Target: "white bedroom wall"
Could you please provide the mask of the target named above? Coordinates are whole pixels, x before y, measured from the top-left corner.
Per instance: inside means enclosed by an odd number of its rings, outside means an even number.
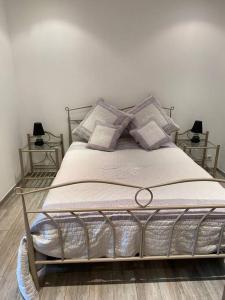
[[[6,19],[3,1],[0,0],[0,201],[16,183],[18,180],[19,169],[18,148],[20,145],[20,139],[18,111],[18,104],[16,99],[14,75],[14,71],[12,58],[12,54],[8,31],[7,30]]]
[[[152,91],[164,105],[172,105],[176,106],[175,119],[183,129],[189,128],[195,119],[203,119],[205,128],[210,130],[212,141],[222,144],[222,148],[219,165],[225,171],[225,137],[224,133],[225,111],[225,20],[224,16],[225,0],[191,0],[187,1],[173,0],[122,0],[85,0],[41,0],[37,1],[23,0],[7,0],[6,2],[14,53],[21,102],[24,106],[23,119],[23,135],[32,128],[33,121],[38,120],[42,121],[47,129],[66,133],[66,116],[64,110],[65,106],[77,106],[92,103],[100,96],[119,106],[131,105]]]

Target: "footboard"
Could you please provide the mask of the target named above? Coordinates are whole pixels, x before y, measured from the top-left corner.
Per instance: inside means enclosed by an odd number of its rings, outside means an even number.
[[[28,254],[30,269],[36,288],[39,289],[39,283],[36,269],[37,265],[83,263],[101,262],[124,261],[153,260],[173,259],[206,258],[214,258],[225,257],[225,253],[221,251],[225,226],[225,210],[218,238],[218,242],[216,246],[216,251],[208,254],[201,254],[196,251],[200,229],[205,220],[213,214],[216,209],[225,209],[225,203],[222,205],[183,205],[177,206],[173,205],[165,206],[156,206],[150,205],[153,199],[153,190],[159,187],[191,182],[197,182],[204,181],[225,183],[225,180],[221,179],[210,178],[202,179],[197,178],[195,179],[188,179],[170,182],[148,187],[144,187],[114,182],[95,180],[78,181],[25,192],[22,188],[16,188],[16,194],[21,195],[22,201],[25,226],[28,250]],[[96,183],[127,187],[135,189],[134,198],[134,206],[122,208],[106,208],[97,207],[94,209],[47,209],[27,210],[25,200],[26,195],[50,190],[71,185],[84,184],[87,183]],[[58,239],[60,247],[61,259],[41,260],[35,259],[35,253],[30,225],[28,219],[29,214],[43,214],[57,230],[58,234]],[[140,243],[139,250],[136,256],[129,256],[126,257],[117,255],[116,246],[117,234],[113,220],[107,215],[114,212],[124,212],[130,216],[136,223],[140,231]],[[112,234],[112,257],[92,257],[90,251],[89,229],[87,225],[81,216],[83,212],[96,213],[101,215],[103,219],[109,226]],[[150,255],[146,254],[146,228],[150,225],[152,220],[163,210],[172,211],[178,211],[176,217],[173,221],[168,234],[168,247],[165,255]],[[87,258],[66,258],[64,251],[64,244],[62,231],[54,216],[55,213],[60,214],[67,214],[71,215],[79,221],[83,229],[87,254]],[[200,210],[199,209],[205,210],[201,214],[196,226],[191,244],[192,245],[190,254],[175,254],[171,253],[171,248],[176,226],[190,211]],[[139,199],[144,191],[150,194],[148,201]],[[138,217],[141,212],[147,213],[147,217],[144,221]]]

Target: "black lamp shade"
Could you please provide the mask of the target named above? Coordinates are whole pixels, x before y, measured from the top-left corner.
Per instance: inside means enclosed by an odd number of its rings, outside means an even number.
[[[33,136],[40,136],[45,135],[45,133],[43,128],[42,123],[38,122],[35,122],[34,125],[33,132]]]
[[[192,133],[202,134],[203,132],[203,130],[202,121],[200,121],[196,120],[194,123],[194,124],[191,130]]]

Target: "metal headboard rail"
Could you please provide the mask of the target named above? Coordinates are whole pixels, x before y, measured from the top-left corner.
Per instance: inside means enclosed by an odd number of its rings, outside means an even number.
[[[84,118],[74,119],[71,116],[71,112],[74,111],[79,111],[83,110],[90,109],[94,106],[91,105],[86,105],[88,106],[83,106],[75,108],[64,107],[67,113],[68,128],[69,134],[69,145],[71,144],[73,140],[72,129],[72,124],[79,124],[83,119]],[[169,116],[172,117],[172,111],[174,110],[174,106],[170,106],[172,107],[163,107],[164,110],[168,111]],[[133,104],[132,106],[130,106],[123,108],[119,109],[123,111],[135,107]]]

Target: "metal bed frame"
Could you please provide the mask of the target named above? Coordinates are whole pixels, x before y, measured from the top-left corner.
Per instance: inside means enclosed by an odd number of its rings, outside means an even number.
[[[27,243],[29,267],[36,289],[39,290],[40,286],[37,270],[37,266],[41,265],[60,264],[90,263],[103,262],[132,261],[155,260],[180,259],[215,258],[225,258],[225,253],[222,252],[222,245],[224,241],[225,219],[225,210],[224,213],[224,221],[221,226],[218,241],[216,253],[202,254],[196,253],[199,233],[201,226],[208,217],[217,209],[225,209],[225,205],[172,205],[164,206],[150,205],[153,199],[153,189],[166,186],[192,182],[212,182],[225,183],[225,179],[207,178],[192,178],[164,183],[148,187],[126,184],[119,182],[95,180],[89,180],[70,182],[63,184],[42,188],[30,191],[26,191],[20,187],[16,187],[16,193],[21,196]],[[134,198],[135,201],[134,206],[123,208],[105,208],[97,207],[94,209],[47,209],[27,210],[25,196],[41,192],[46,192],[50,190],[68,186],[88,183],[96,183],[104,185],[122,186],[135,189]],[[29,219],[29,214],[43,214],[52,224],[57,229],[58,235],[58,239],[61,255],[60,259],[41,260],[36,258],[35,253]],[[120,212],[126,212],[139,226],[141,235],[139,252],[136,256],[128,257],[122,257],[117,255],[116,248],[116,230],[115,225],[112,220],[107,214],[115,211]],[[163,210],[175,210],[177,215],[170,230],[168,247],[166,255],[154,255],[150,256],[145,254],[145,235],[147,227],[153,218]],[[102,216],[102,220],[110,226],[112,232],[113,244],[113,257],[90,257],[90,245],[89,234],[87,225],[80,215],[85,212],[86,213],[98,212]],[[87,258],[65,259],[63,235],[62,231],[57,221],[55,220],[54,213],[61,214],[69,214],[75,217],[82,224],[86,245]],[[192,248],[189,254],[181,254],[177,255],[171,254],[171,248],[174,235],[174,231],[175,227],[190,210],[193,211],[203,209],[203,211],[196,227],[194,236],[192,242]],[[144,191],[148,192],[150,197],[147,202],[140,199],[140,193]],[[148,218],[144,222],[138,218],[137,213],[144,211]],[[69,132],[72,133],[71,128],[71,122],[70,113],[71,109],[66,108],[68,115]],[[170,113],[174,109],[171,108]]]

